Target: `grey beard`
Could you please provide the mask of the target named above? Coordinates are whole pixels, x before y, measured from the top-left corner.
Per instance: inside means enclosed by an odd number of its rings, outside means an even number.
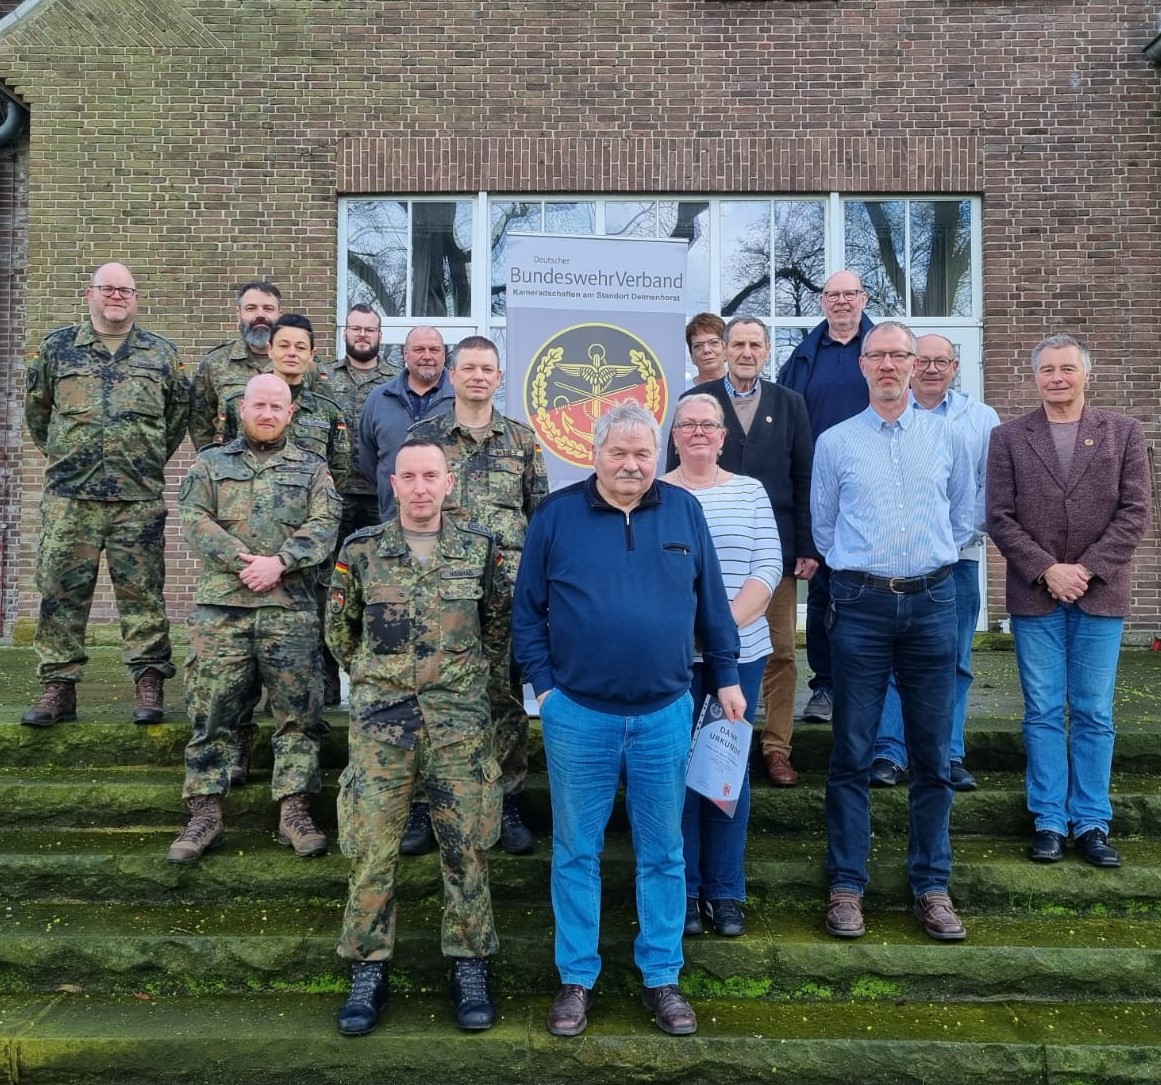
[[[257,349],[265,349],[269,346],[271,338],[271,327],[267,325],[258,325],[254,326],[240,321],[239,326],[240,334],[247,346]]]

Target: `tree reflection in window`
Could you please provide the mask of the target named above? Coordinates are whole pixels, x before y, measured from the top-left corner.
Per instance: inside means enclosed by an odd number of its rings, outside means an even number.
[[[471,315],[471,251],[473,202],[469,200],[441,201],[366,200],[348,202],[347,233],[348,305],[367,302],[387,317],[450,317]]]

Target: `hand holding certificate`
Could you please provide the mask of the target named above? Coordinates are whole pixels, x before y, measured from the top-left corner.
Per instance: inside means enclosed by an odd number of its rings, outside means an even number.
[[[753,726],[744,720],[728,720],[717,698],[707,695],[693,733],[687,771],[686,785],[709,799],[733,818],[739,793],[748,768]]]

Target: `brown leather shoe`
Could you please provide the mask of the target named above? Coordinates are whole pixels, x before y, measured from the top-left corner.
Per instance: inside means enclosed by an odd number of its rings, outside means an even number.
[[[942,941],[957,941],[965,939],[967,935],[966,930],[954,909],[950,896],[944,892],[933,891],[923,895],[916,900],[913,911],[916,918],[922,922],[926,933],[934,939]]]
[[[829,895],[825,924],[827,933],[839,938],[858,938],[865,934],[862,906],[862,896],[853,890],[840,889],[831,891]]]
[[[148,725],[162,722],[164,718],[164,680],[161,674],[153,669],[147,669],[135,683],[135,699],[133,709],[133,719],[135,723]]]
[[[547,1024],[549,1033],[559,1036],[576,1036],[583,1032],[587,1026],[587,1010],[592,1002],[592,991],[576,984],[565,984],[560,989],[548,1013]]]
[[[799,774],[792,766],[786,754],[774,750],[763,753],[766,770],[771,783],[777,787],[795,787],[799,781]]]
[[[646,987],[643,991],[642,1001],[646,1008],[653,1012],[655,1024],[663,1031],[671,1035],[689,1035],[695,1033],[697,1028],[697,1021],[695,1013],[691,1005],[676,985],[664,985],[656,987]]]

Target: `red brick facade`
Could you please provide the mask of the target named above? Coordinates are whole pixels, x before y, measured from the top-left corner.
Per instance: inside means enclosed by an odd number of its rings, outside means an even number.
[[[143,292],[141,322],[177,340],[190,360],[232,331],[232,283],[258,275],[282,285],[287,307],[310,313],[328,343],[335,309],[337,197],[344,194],[449,192],[954,193],[982,197],[985,367],[986,396],[1005,419],[1034,404],[1027,350],[1042,335],[1068,329],[1093,342],[1097,366],[1091,399],[1140,416],[1154,446],[1161,437],[1161,386],[1153,326],[1161,304],[1158,96],[1161,76],[1140,53],[1156,30],[1153,5],[1137,2],[1027,2],[868,0],[752,2],[603,0],[495,3],[367,2],[231,4],[221,0],[135,0],[115,6],[74,0],[24,5],[0,35],[0,80],[30,106],[27,341],[81,313],[85,274],[100,261],[117,256],[132,266]],[[22,457],[19,592],[5,595],[5,625],[35,612],[31,579],[40,465],[28,447],[16,448],[9,425],[7,457]],[[1161,549],[1155,528],[1139,553],[1134,629],[1141,635],[1161,628]],[[194,566],[173,538],[170,582],[176,618],[187,613]],[[108,620],[109,598],[102,594],[93,617]],[[176,480],[189,460],[186,450],[171,467]]]

